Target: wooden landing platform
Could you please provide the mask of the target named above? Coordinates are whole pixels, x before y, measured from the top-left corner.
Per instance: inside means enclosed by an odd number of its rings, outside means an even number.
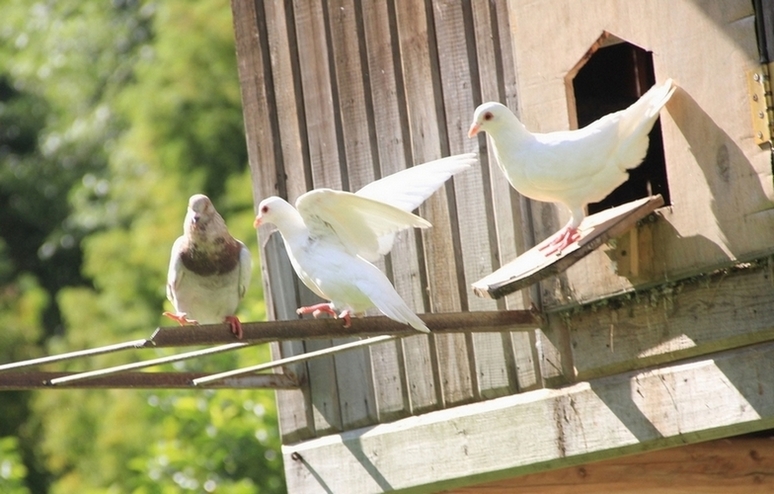
[[[563,252],[546,256],[536,246],[489,275],[471,285],[475,294],[480,297],[497,299],[538,282],[565,270],[611,239],[621,235],[636,225],[638,221],[644,218],[665,203],[661,194],[635,201],[591,215],[585,218],[579,227],[580,239]]]

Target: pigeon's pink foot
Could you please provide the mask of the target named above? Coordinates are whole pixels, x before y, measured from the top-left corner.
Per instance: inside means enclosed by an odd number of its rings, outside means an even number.
[[[351,325],[351,315],[349,310],[345,310],[338,316],[344,320],[344,328],[349,328]]]
[[[538,249],[543,252],[546,257],[554,254],[561,254],[561,252],[579,239],[580,235],[577,228],[566,226],[546,241],[544,241],[544,245],[539,246]]]
[[[163,315],[177,322],[182,326],[187,325],[199,325],[198,321],[189,318],[184,314],[179,314],[168,312],[164,312]]]
[[[240,320],[235,316],[225,316],[224,322],[230,325],[231,332],[238,338],[236,339],[242,339],[243,335],[243,332]]]
[[[328,314],[335,318],[337,317],[337,313],[333,309],[330,303],[322,303],[311,306],[303,307],[298,308],[296,312],[300,315],[311,314],[316,318],[323,313]]]

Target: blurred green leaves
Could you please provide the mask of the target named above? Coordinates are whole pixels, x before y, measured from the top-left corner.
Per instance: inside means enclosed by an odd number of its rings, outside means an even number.
[[[265,318],[252,221],[253,207],[243,128],[229,0],[169,0],[162,2],[131,0],[6,0],[0,20],[0,210],[0,357],[3,362],[120,342],[150,335],[156,326],[170,323],[160,316],[165,307],[165,280],[171,244],[181,233],[188,196],[201,192],[209,195],[236,237],[244,240],[254,254],[254,279],[238,315],[245,321]],[[3,394],[0,403],[0,492],[27,493],[166,493],[189,492],[271,493],[285,492],[272,391],[195,391],[69,390]],[[210,368],[220,370],[269,360],[267,348],[253,348],[177,365],[176,369]],[[147,351],[106,355],[54,367],[72,370],[116,364],[166,353]]]

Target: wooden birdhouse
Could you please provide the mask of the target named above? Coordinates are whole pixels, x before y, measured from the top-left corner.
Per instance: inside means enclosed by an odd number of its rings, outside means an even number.
[[[283,2],[232,0],[251,170],[256,203],[275,194],[292,202],[307,190],[323,187],[354,191],[374,180],[411,166],[456,153],[478,151],[481,164],[456,177],[418,209],[434,228],[405,234],[380,265],[411,308],[423,316],[436,335],[413,334],[289,365],[282,370],[302,385],[277,392],[289,492],[436,492],[495,481],[490,492],[565,492],[558,487],[593,485],[589,493],[652,487],[658,471],[687,493],[723,483],[727,492],[758,492],[753,475],[719,479],[697,474],[686,487],[678,471],[682,461],[700,462],[702,444],[682,453],[661,449],[774,428],[774,263],[774,189],[770,141],[771,101],[768,58],[772,44],[772,2],[742,0],[625,2],[617,0],[533,2],[336,0]],[[648,156],[627,182],[602,202],[588,206],[588,236],[572,251],[550,259],[531,257],[530,249],[567,222],[567,212],[556,205],[531,201],[516,193],[501,174],[486,138],[466,137],[474,109],[485,100],[505,103],[534,133],[574,129],[629,105],[655,83],[674,78],[678,87],[651,133]],[[259,231],[266,298],[271,319],[297,320],[296,308],[318,300],[296,279],[278,232],[263,226]],[[712,444],[719,456],[755,446],[735,467],[744,472],[767,471],[757,482],[771,490],[774,446],[747,438]],[[275,344],[275,358],[290,357],[354,341],[338,328],[315,338]],[[586,474],[626,464],[625,455],[655,451],[639,458],[646,473],[615,481]],[[384,319],[365,317],[352,325],[373,334]]]

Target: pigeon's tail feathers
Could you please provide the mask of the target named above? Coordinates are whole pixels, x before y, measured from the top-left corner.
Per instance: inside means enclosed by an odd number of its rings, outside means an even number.
[[[622,171],[631,169],[639,165],[646,155],[648,146],[648,135],[659,115],[660,111],[666,104],[674,93],[676,86],[671,78],[659,85],[655,85],[651,88],[638,100],[628,108],[620,112],[620,119],[618,129],[618,134],[620,143],[618,164]]]
[[[368,297],[377,309],[386,316],[398,322],[409,325],[420,332],[429,333],[430,331],[424,323],[411,309],[395,290],[383,274],[379,271],[379,276],[372,278],[370,283],[360,284],[360,288]]]
[[[378,307],[386,316],[396,321],[404,323],[421,332],[426,333],[430,333],[429,329],[421,319],[400,299],[400,304],[393,305],[389,305],[382,307]]]
[[[669,79],[662,84],[651,87],[642,97],[621,113],[621,119],[619,125],[619,136],[623,138],[635,134],[647,134],[657,119],[660,111],[669,100],[674,92],[676,88],[672,79]]]
[[[405,211],[412,211],[443,185],[450,177],[469,168],[478,162],[477,153],[468,153],[450,156],[408,168],[371,183],[357,191],[357,195],[389,204]]]

